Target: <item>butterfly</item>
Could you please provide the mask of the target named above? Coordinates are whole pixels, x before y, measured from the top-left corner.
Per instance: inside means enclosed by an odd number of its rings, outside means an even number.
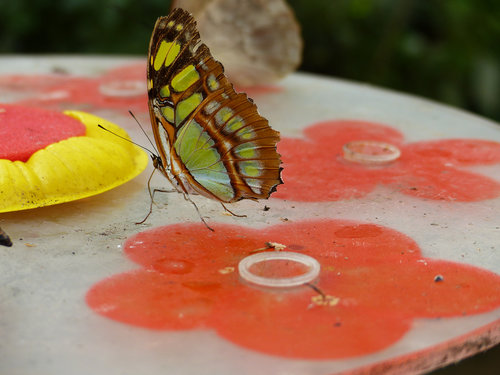
[[[154,167],[159,170],[179,192],[183,193],[185,197],[194,192],[223,203],[230,203],[245,199],[267,199],[281,182],[281,159],[275,147],[280,138],[279,133],[270,127],[267,120],[258,113],[256,105],[243,93],[236,93],[232,85],[224,74],[223,66],[213,58],[208,47],[201,42],[194,18],[185,10],[176,7],[168,16],[158,18],[150,42],[148,57],[147,77],[149,113],[158,154],[152,156]]]

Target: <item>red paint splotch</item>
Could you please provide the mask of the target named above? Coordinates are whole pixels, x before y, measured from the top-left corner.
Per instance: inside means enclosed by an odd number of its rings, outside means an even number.
[[[283,138],[278,146],[284,165],[283,176],[284,184],[279,186],[277,193],[273,197],[298,201],[331,201],[363,197],[370,192],[378,185],[384,185],[408,195],[426,199],[469,202],[494,198],[500,196],[500,183],[486,176],[465,170],[464,167],[500,163],[500,143],[475,139],[454,139],[409,143],[404,143],[403,135],[395,129],[381,124],[350,120],[338,120],[318,123],[305,129],[303,138]],[[400,149],[401,157],[394,162],[379,166],[365,165],[347,161],[343,157],[343,147],[347,142],[369,140],[392,144]]]
[[[214,225],[215,232],[208,231],[201,225],[173,225],[142,232],[130,238],[125,245],[125,255],[142,267],[101,280],[89,290],[86,297],[88,305],[99,314],[123,323],[155,330],[173,330],[210,329],[239,346],[281,357],[316,359],[342,358],[363,355],[382,350],[393,344],[407,333],[415,319],[459,316],[484,312],[500,306],[500,276],[484,270],[450,262],[423,257],[419,248],[412,239],[396,231],[383,226],[340,220],[322,220],[272,226],[260,230],[228,225]],[[326,297],[306,285],[284,290],[254,287],[240,280],[237,269],[239,261],[270,241],[280,243],[318,260],[322,270],[314,284]]]
[[[71,137],[80,136],[84,136],[86,132],[85,126],[77,120],[71,117],[59,112],[17,105],[4,104],[0,104],[0,159],[7,159],[11,161],[27,161],[33,153],[46,147],[49,145]]]
[[[132,111],[136,113],[143,113],[147,111],[146,62],[129,64],[109,70],[98,76],[89,77],[66,74],[24,75],[4,76],[0,77],[0,82],[8,88],[9,92],[24,97],[15,103],[19,104],[56,109],[77,109],[89,111],[97,109],[111,109],[123,112]]]

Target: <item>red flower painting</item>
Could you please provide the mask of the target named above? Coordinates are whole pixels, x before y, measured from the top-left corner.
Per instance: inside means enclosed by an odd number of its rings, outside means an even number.
[[[346,358],[380,351],[402,338],[409,330],[415,319],[461,316],[485,312],[500,306],[500,275],[462,264],[424,257],[416,243],[409,237],[383,226],[342,220],[322,220],[290,223],[256,229],[225,225],[213,225],[215,232],[210,232],[201,224],[179,224],[157,228],[137,234],[127,241],[124,248],[125,254],[142,267],[101,280],[89,290],[86,299],[89,306],[103,316],[123,323],[155,330],[214,330],[220,336],[242,347],[267,354],[291,358],[322,359]],[[237,266],[241,259],[266,246],[269,241],[287,245],[286,250],[302,253],[315,258],[322,266],[317,281],[289,289],[255,287],[240,279]]]
[[[318,123],[305,129],[303,138],[283,138],[279,145],[279,149],[284,165],[283,175],[284,185],[280,185],[277,192],[273,197],[297,201],[313,202],[322,201],[332,201],[362,197],[374,190],[377,185],[384,185],[394,190],[416,197],[425,199],[468,202],[489,199],[500,196],[500,183],[488,177],[466,170],[467,167],[500,163],[500,142],[471,139],[449,139],[410,143],[404,143],[403,135],[394,128],[376,123],[348,120],[338,120]],[[348,161],[343,158],[343,147],[347,142],[366,140],[388,143],[399,148],[401,152],[400,158],[394,162],[377,166],[360,164]]]
[[[94,77],[76,76],[63,73],[58,73],[42,75],[13,75],[0,77],[0,84],[24,98],[15,103],[26,105],[57,109],[79,109],[88,111],[96,109],[111,109],[125,112],[130,110],[134,112],[147,112],[147,97],[145,63],[135,63],[121,66]]]

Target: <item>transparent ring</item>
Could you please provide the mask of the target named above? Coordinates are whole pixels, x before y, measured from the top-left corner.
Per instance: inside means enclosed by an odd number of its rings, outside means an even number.
[[[382,164],[389,163],[398,159],[402,152],[395,146],[391,144],[377,141],[362,140],[360,141],[355,141],[347,143],[343,146],[344,159],[361,164]]]
[[[313,281],[319,274],[321,268],[319,262],[315,259],[307,255],[299,253],[286,251],[274,251],[272,252],[262,252],[248,256],[241,260],[238,265],[238,270],[241,277],[248,282],[262,286],[283,288],[297,286]],[[301,275],[290,277],[278,277],[280,278],[265,277],[256,275],[250,271],[251,266],[261,262],[269,261],[271,260],[285,260],[300,263],[304,265],[308,268],[308,271]]]
[[[103,95],[111,97],[127,97],[138,96],[146,93],[146,89],[145,85],[143,81],[135,80],[127,80],[123,81],[112,81],[103,83],[99,86],[99,90]]]

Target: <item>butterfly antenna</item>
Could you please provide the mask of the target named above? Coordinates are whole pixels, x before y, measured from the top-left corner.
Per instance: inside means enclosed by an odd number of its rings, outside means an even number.
[[[117,137],[122,139],[135,145],[145,150],[149,153],[153,155],[157,155],[158,154],[151,151],[151,150],[133,141],[114,132],[110,130],[99,124],[98,123],[98,127],[112,134]]]
[[[159,154],[158,151],[153,143],[136,117],[130,109],[129,111],[129,113],[136,122],[145,136],[148,140],[154,150],[155,150],[157,156]]]

